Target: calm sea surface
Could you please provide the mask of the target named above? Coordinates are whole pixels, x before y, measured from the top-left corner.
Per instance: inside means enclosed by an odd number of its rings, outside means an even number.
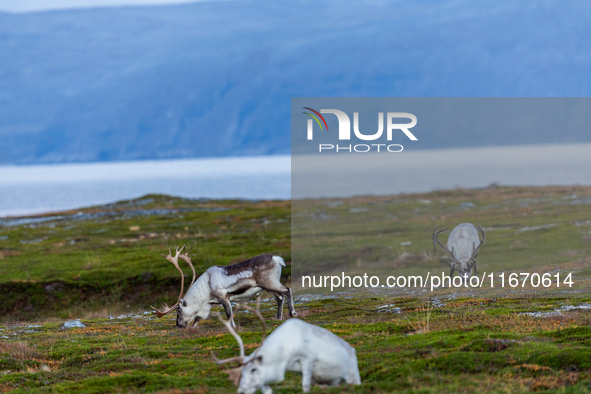
[[[154,193],[193,198],[289,199],[291,195],[290,174],[290,156],[267,156],[261,157],[223,158],[127,162],[18,166],[0,166],[0,217],[55,211],[108,203]]]
[[[539,145],[419,151],[405,151],[394,156],[380,155],[372,158],[361,155],[344,155],[337,159],[323,155],[309,156],[279,156],[177,160],[21,166],[0,166],[0,217],[64,210],[134,198],[153,193],[195,198],[287,199],[294,198],[343,197],[372,194],[377,195],[420,192],[442,189],[484,187],[493,183],[504,185],[591,185],[591,144],[572,144],[568,145]]]
[[[358,195],[385,195],[459,188],[482,188],[492,184],[520,186],[579,185],[591,185],[591,143],[539,145],[413,151],[405,151],[393,154],[384,153],[315,155],[295,156],[292,161],[292,198],[344,197]]]

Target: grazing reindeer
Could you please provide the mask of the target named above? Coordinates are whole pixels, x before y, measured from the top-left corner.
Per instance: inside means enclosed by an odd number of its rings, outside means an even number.
[[[218,313],[218,318],[238,342],[240,349],[240,356],[220,361],[212,352],[212,357],[215,363],[219,365],[237,361],[241,366],[228,371],[229,377],[238,387],[238,394],[251,394],[260,389],[265,394],[271,394],[272,390],[269,384],[283,381],[286,371],[298,372],[302,374],[302,384],[303,392],[309,392],[312,383],[337,386],[343,382],[349,384],[361,384],[360,377],[355,349],[345,341],[326,329],[307,323],[299,319],[291,319],[282,324],[265,340],[266,332],[266,324],[259,311],[241,304],[237,308],[241,307],[254,313],[263,324],[263,335],[260,346],[249,356],[245,356],[244,346],[240,337],[234,330],[230,322],[223,320]]]
[[[181,290],[177,303],[171,307],[164,303],[161,309],[152,308],[159,318],[177,309],[177,319],[176,326],[184,328],[191,324],[195,325],[200,319],[207,319],[213,306],[221,304],[224,308],[227,317],[234,325],[232,308],[230,302],[243,299],[247,299],[259,295],[264,289],[273,295],[278,304],[277,319],[282,319],[284,299],[287,299],[290,317],[298,316],[293,306],[293,301],[290,288],[280,284],[281,267],[286,265],[282,257],[269,255],[260,255],[245,261],[226,266],[211,266],[195,281],[195,271],[191,262],[191,256],[187,252],[182,253],[184,246],[176,249],[176,255],[173,257],[169,249],[169,255],[162,255],[167,259],[181,272],[183,282],[184,276],[178,264],[179,257],[185,261],[191,268],[193,272],[193,279],[190,287],[182,299],[183,283],[181,283]]]
[[[447,241],[447,247],[442,244],[438,239],[438,235],[442,232],[447,230],[447,228],[437,231],[436,232],[437,224],[434,228],[432,237],[434,246],[436,249],[436,241],[448,254],[452,260],[449,264],[451,269],[450,276],[453,277],[454,270],[457,269],[460,277],[470,277],[477,274],[476,269],[476,258],[480,248],[486,239],[484,231],[479,224],[477,227],[469,223],[462,223],[453,229]],[[481,241],[478,233],[482,234],[482,239]]]

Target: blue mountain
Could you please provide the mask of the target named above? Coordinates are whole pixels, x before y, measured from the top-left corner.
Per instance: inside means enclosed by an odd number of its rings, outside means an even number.
[[[591,87],[591,23],[591,3],[542,0],[522,2],[507,0],[344,1],[340,0],[289,1],[248,0],[200,3],[161,7],[106,8],[15,14],[0,13],[0,164],[14,164],[273,154],[290,153],[290,97],[321,96],[590,96]],[[501,135],[475,136],[462,136],[464,146],[500,145],[508,142]],[[556,142],[556,135],[522,135],[521,143]],[[591,134],[587,130],[557,137],[565,141],[591,141]],[[424,147],[456,146],[452,135],[425,142]]]

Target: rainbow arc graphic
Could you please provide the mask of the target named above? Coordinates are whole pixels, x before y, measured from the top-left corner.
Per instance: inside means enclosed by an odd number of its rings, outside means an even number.
[[[326,122],[323,116],[317,111],[311,108],[307,107],[303,107],[303,108],[308,110],[314,113],[314,114],[307,112],[302,112],[305,114],[310,116],[318,123],[321,128],[322,131],[323,129],[323,127],[321,122],[320,121],[320,120],[321,119],[328,132],[328,127]],[[318,117],[321,118],[319,120]],[[316,114],[317,116],[313,115]]]

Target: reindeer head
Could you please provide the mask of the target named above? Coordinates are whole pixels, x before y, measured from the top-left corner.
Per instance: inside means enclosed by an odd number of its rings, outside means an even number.
[[[208,300],[201,302],[195,302],[188,304],[185,299],[180,299],[179,304],[177,310],[177,316],[176,327],[184,328],[190,325],[196,325],[200,320],[208,318],[211,310],[213,306]]]
[[[170,307],[165,303],[160,309],[155,308],[151,305],[152,313],[155,313],[158,317],[162,317],[168,314],[177,309],[179,310],[177,317],[177,326],[179,326],[179,315],[181,314],[181,310],[180,305],[183,304],[186,306],[186,302],[180,298],[183,296],[184,284],[184,275],[178,263],[178,259],[179,257],[183,260],[189,265],[191,269],[193,274],[193,278],[190,286],[192,286],[195,281],[196,277],[196,273],[191,261],[191,257],[194,255],[189,256],[188,249],[185,253],[181,253],[185,247],[185,244],[180,249],[176,246],[176,252],[173,258],[170,248],[168,255],[161,255],[164,257],[174,265],[181,274],[181,288],[179,296],[177,303]],[[179,327],[186,327],[186,323],[185,325]],[[209,309],[208,312],[209,315]]]
[[[220,365],[232,362],[239,362],[239,367],[227,370],[228,377],[238,388],[238,393],[243,394],[252,394],[263,387],[264,383],[263,359],[263,355],[259,354],[259,350],[266,336],[266,323],[259,311],[259,306],[260,296],[257,302],[257,310],[242,304],[235,308],[237,312],[240,308],[248,310],[254,313],[262,323],[263,327],[263,333],[261,341],[256,350],[248,357],[245,356],[244,347],[241,337],[235,331],[229,321],[223,320],[220,314],[217,314],[218,319],[236,339],[240,348],[240,354],[239,356],[223,360],[219,360],[212,351],[212,357],[215,363]]]
[[[265,382],[263,374],[263,363],[262,365],[263,356],[258,356],[241,367],[241,375],[238,386],[238,394],[253,394],[258,390],[262,389]],[[231,374],[228,378],[232,378]]]
[[[439,241],[438,236],[441,232],[447,231],[447,228],[437,231],[436,232],[437,225],[434,227],[432,236],[433,240],[434,247],[436,247],[436,242],[446,251],[451,258],[450,267],[458,270],[460,277],[471,276],[472,270],[476,262],[476,257],[480,248],[485,241],[486,237],[484,231],[478,223],[478,226],[475,226],[478,231],[483,237],[478,246],[473,243],[473,250],[472,254],[469,259],[461,261],[455,256],[453,246],[451,251],[443,244]]]

